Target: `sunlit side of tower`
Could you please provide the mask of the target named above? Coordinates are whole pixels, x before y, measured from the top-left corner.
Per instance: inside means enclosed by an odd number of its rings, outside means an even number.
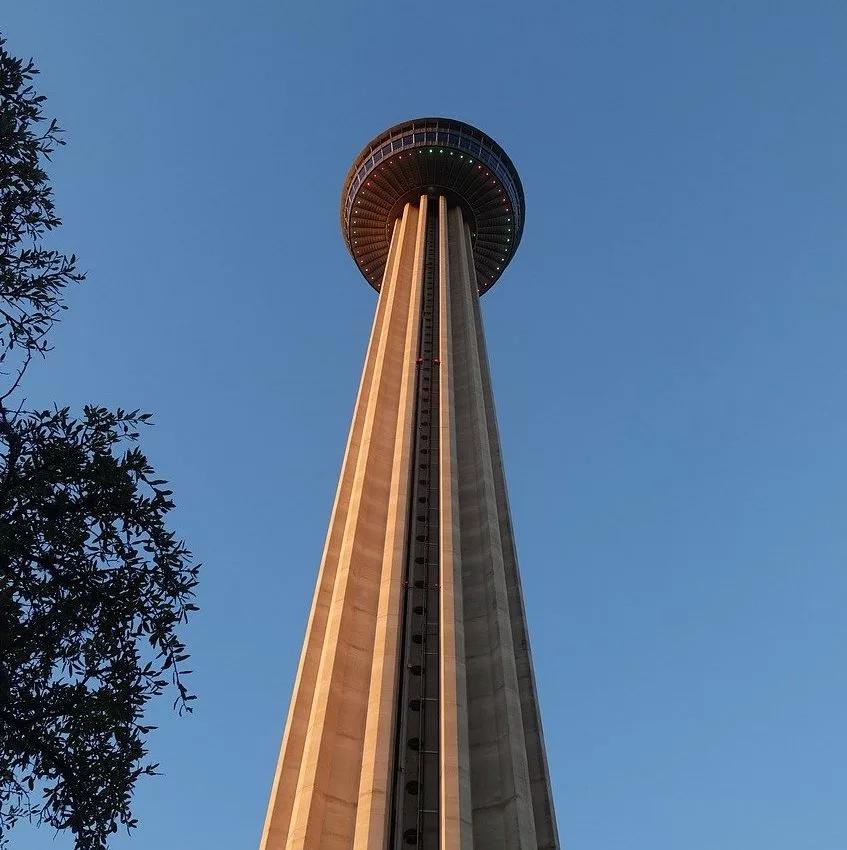
[[[520,242],[524,217],[523,191],[515,168],[502,149],[484,133],[459,121],[428,117],[398,125],[381,134],[362,151],[347,176],[341,202],[341,228],[353,258],[379,296],[262,837],[260,850],[531,850],[559,848],[478,299],[499,277]]]

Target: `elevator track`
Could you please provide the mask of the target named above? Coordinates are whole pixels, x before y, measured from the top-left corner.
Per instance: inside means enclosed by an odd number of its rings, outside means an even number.
[[[398,708],[396,726],[393,791],[390,847],[396,850],[413,847],[423,850],[439,850],[439,790],[440,783],[439,728],[440,624],[439,483],[438,238],[438,207],[430,202],[426,221],[421,316],[417,359],[410,509],[400,642]]]

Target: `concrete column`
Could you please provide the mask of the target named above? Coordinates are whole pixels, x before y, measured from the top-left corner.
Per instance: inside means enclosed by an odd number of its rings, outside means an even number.
[[[425,195],[420,202],[411,278],[409,280],[408,314],[401,360],[401,381],[393,463],[389,495],[389,510],[382,561],[382,574],[372,662],[370,690],[359,791],[354,848],[358,850],[382,850],[386,846],[389,817],[398,675],[397,670],[399,628],[408,530],[416,362],[419,332],[427,207]]]
[[[520,688],[517,670],[504,557],[503,525],[499,516],[491,440],[487,422],[486,386],[483,380],[484,358],[477,308],[478,294],[474,272],[470,234],[459,209],[452,214],[450,243],[457,256],[451,291],[454,327],[453,342],[462,570],[474,847],[489,850],[536,850],[537,844],[524,732]]]
[[[559,842],[534,673],[513,529],[512,525],[489,367],[480,308],[480,299],[473,300],[486,418],[501,541],[516,669],[521,703],[521,710],[538,850],[558,850]]]
[[[401,495],[402,482],[395,476],[398,432],[403,432],[403,420],[410,422],[407,352],[409,325],[417,327],[419,304],[411,299],[424,223],[417,205],[407,205],[395,230],[356,405],[290,709],[261,844],[261,850],[345,850],[353,846],[357,817],[381,597],[386,607],[384,574],[390,586],[398,568],[392,563],[386,574],[384,560],[395,550],[386,546],[386,535],[396,536],[396,525],[405,523],[407,507]],[[379,637],[390,644],[390,623],[383,621]],[[377,785],[375,760],[372,786]]]

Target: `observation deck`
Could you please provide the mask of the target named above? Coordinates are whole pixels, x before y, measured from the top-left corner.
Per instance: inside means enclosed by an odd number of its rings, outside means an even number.
[[[349,251],[366,280],[378,291],[382,282],[395,220],[401,216],[406,202],[419,200],[420,195],[445,196],[449,204],[460,206],[471,231],[475,269],[480,295],[492,287],[510,261],[521,239],[525,214],[523,189],[516,169],[502,148],[486,134],[470,125],[453,119],[430,117],[403,122],[381,133],[361,151],[346,177],[341,196],[341,229]]]

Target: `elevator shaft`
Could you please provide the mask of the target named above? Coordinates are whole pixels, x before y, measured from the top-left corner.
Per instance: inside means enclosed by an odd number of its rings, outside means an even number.
[[[439,846],[439,649],[440,639],[439,606],[440,563],[439,548],[439,405],[438,204],[429,205],[425,229],[421,314],[416,365],[416,384],[407,551],[400,644],[398,703],[395,744],[395,778],[392,805],[392,849],[417,847],[423,850],[436,850]]]

